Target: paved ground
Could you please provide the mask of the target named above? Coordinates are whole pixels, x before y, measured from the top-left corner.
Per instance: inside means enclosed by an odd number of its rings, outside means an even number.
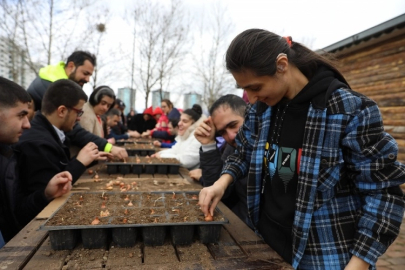
[[[404,218],[401,228],[400,234],[384,255],[380,257],[380,258],[377,262],[377,270],[405,270],[405,220]]]

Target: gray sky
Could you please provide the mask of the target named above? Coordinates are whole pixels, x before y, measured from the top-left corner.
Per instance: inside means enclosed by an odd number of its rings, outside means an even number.
[[[236,32],[240,32],[246,29],[255,27],[262,28],[281,34],[291,36],[297,40],[304,40],[313,39],[312,49],[319,49],[327,46],[372,27],[404,13],[405,13],[405,0],[399,0],[292,0],[221,0],[221,2],[227,3],[229,11],[236,24]]]
[[[358,33],[405,13],[405,0],[343,0],[337,1],[333,0],[183,0],[195,20],[199,15],[210,10],[210,6],[214,2],[218,2],[227,7],[229,17],[223,19],[230,20],[235,24],[235,28],[229,35],[229,42],[242,31],[251,28],[262,28],[284,36],[292,36],[293,40],[300,42],[314,50],[323,48]],[[134,0],[117,0],[113,1],[105,0],[114,14],[108,29],[110,40],[123,43],[123,51],[131,51],[132,41],[132,31],[122,17],[125,10],[129,11]],[[115,89],[129,85],[129,82],[116,82],[110,85]],[[138,93],[139,101],[136,106],[140,111],[144,106],[141,93]],[[177,80],[184,81],[190,80],[190,75],[185,74]],[[170,0],[156,0],[166,5]],[[167,90],[176,93],[176,87]]]

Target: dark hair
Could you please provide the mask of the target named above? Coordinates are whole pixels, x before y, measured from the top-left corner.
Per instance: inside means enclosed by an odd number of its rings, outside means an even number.
[[[202,109],[200,105],[196,104],[195,103],[191,109],[187,109],[182,112],[190,116],[194,121],[195,122],[199,120],[202,114]]]
[[[113,102],[111,108],[110,106],[110,110],[113,106],[115,102],[116,97],[114,91],[108,86],[99,86],[92,92],[89,98],[89,102],[93,107],[100,103],[103,97],[106,96],[107,96],[113,99]]]
[[[96,57],[95,55],[90,53],[91,52],[83,51],[75,51],[67,58],[66,65],[70,62],[73,62],[76,67],[81,66],[84,64],[85,60],[86,60],[90,61],[93,66],[96,66]]]
[[[43,98],[42,103],[42,108],[41,110],[44,115],[48,115],[53,113],[58,107],[63,105],[69,108],[76,106],[81,99],[87,102],[87,96],[80,86],[76,83],[70,80],[66,79],[62,79],[52,83],[46,91]]]
[[[221,106],[228,107],[236,114],[242,117],[244,117],[245,112],[247,105],[245,101],[240,97],[236,95],[231,94],[227,94],[227,95],[222,96],[212,104],[211,108],[209,110],[210,115],[212,116],[215,111]]]
[[[335,62],[330,55],[322,55],[318,54],[297,42],[293,42],[290,36],[288,38],[289,42],[284,38],[267,30],[257,29],[249,29],[236,36],[230,45],[226,53],[226,68],[231,72],[241,72],[250,70],[258,76],[273,76],[276,72],[276,58],[281,53],[286,53],[289,63],[294,64],[310,81],[319,66],[323,65],[333,70],[342,82],[347,83],[342,74],[337,70]]]
[[[169,108],[173,108],[173,103],[168,99],[163,99],[161,102],[161,103],[164,102],[168,105]]]
[[[110,109],[105,115],[108,116],[121,116],[121,111],[115,108]]]
[[[3,77],[0,77],[0,108],[9,108],[17,106],[17,102],[27,103],[31,101],[31,97],[29,95],[26,90],[19,85]]]
[[[118,105],[118,107],[122,109],[126,107],[125,103],[120,99],[117,98],[115,101],[115,104],[112,106]]]
[[[175,128],[179,125],[178,124],[179,120],[175,118],[170,118],[169,121],[169,123],[171,123],[174,129]]]

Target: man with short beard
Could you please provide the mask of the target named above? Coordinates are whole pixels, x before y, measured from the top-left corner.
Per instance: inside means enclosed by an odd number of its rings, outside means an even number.
[[[195,170],[190,172],[190,177],[199,181],[205,187],[213,185],[220,176],[223,165],[228,156],[235,152],[236,145],[235,138],[244,121],[244,115],[247,104],[242,98],[232,94],[229,94],[221,97],[213,103],[209,111],[211,116],[203,121],[197,129],[194,134],[197,140],[201,143],[200,154],[200,166],[201,172],[199,173]],[[223,202],[243,221],[252,228],[252,225],[248,217],[247,206],[247,177],[243,177],[228,188],[223,198]],[[216,136],[221,136],[227,143],[220,148],[217,147]]]
[[[81,87],[89,81],[96,65],[96,57],[91,53],[84,51],[74,51],[67,59],[66,63],[62,61],[55,65],[49,65],[40,69],[38,76],[30,85],[27,90],[34,101],[36,110],[41,110],[42,99],[50,84],[61,79],[68,79],[75,82]],[[128,157],[126,150],[108,143],[105,139],[95,135],[82,128],[80,124],[76,124],[72,131],[65,134],[70,140],[72,145],[82,148],[89,142],[93,142],[98,146],[100,151],[108,152],[121,159]]]

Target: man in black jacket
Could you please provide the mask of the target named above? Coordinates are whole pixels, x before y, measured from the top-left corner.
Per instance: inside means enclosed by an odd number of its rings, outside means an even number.
[[[43,99],[41,111],[38,111],[31,122],[32,128],[24,132],[19,141],[15,146],[18,158],[18,165],[20,168],[20,178],[23,185],[22,191],[26,196],[44,188],[48,184],[48,180],[53,175],[62,171],[67,171],[71,173],[73,183],[82,175],[88,165],[95,160],[106,159],[106,154],[98,150],[97,145],[92,142],[83,147],[75,158],[70,159],[69,143],[69,138],[65,136],[64,132],[70,131],[83,113],[82,107],[87,100],[87,96],[80,86],[70,80],[62,79],[51,84],[45,94]],[[18,220],[23,226],[28,222],[40,212],[32,212],[28,215],[21,215],[17,213]]]
[[[136,115],[132,117],[130,122],[128,122],[128,126],[129,130],[135,131],[137,132],[137,136],[135,137],[140,137],[143,132],[154,129],[156,125],[156,121],[153,116],[153,109],[154,108],[150,107],[146,109],[145,109],[143,113],[141,114],[136,114]]]
[[[209,111],[211,116],[204,121],[195,131],[195,136],[202,146],[200,149],[200,168],[202,172],[202,176],[199,180],[204,187],[212,185],[220,176],[222,170],[223,164],[228,156],[234,152],[236,147],[235,138],[244,121],[244,113],[247,105],[243,99],[235,95],[229,94],[222,97],[215,101]],[[226,193],[223,197],[223,202],[242,220],[251,227],[250,221],[247,215],[247,176],[242,179],[239,179],[227,189]],[[216,135],[221,136],[225,139],[226,143],[219,150],[215,138]]]
[[[69,172],[64,172],[48,177],[49,183],[41,189],[27,196],[23,196],[19,191],[20,187],[19,175],[19,171],[17,170],[16,157],[10,146],[18,141],[23,131],[30,128],[30,124],[28,118],[28,104],[31,99],[25,90],[18,85],[4,78],[0,77],[0,248],[16,234],[22,227],[16,220],[15,213],[20,211],[23,216],[28,212],[37,211],[46,206],[52,199],[60,196],[70,191],[72,178]],[[35,160],[31,162],[35,163]]]
[[[93,72],[96,65],[96,57],[91,53],[84,51],[74,51],[67,59],[66,64],[62,61],[55,65],[49,65],[40,69],[38,76],[27,89],[28,92],[33,98],[36,110],[41,110],[41,103],[45,92],[51,83],[61,79],[68,79],[76,83],[81,87],[88,82]],[[123,148],[115,146],[109,143],[103,138],[101,138],[91,133],[84,129],[77,123],[72,130],[66,133],[66,135],[70,140],[72,145],[82,148],[89,142],[94,142],[98,147],[100,151],[109,152],[115,156],[122,159],[128,157],[127,151]]]

